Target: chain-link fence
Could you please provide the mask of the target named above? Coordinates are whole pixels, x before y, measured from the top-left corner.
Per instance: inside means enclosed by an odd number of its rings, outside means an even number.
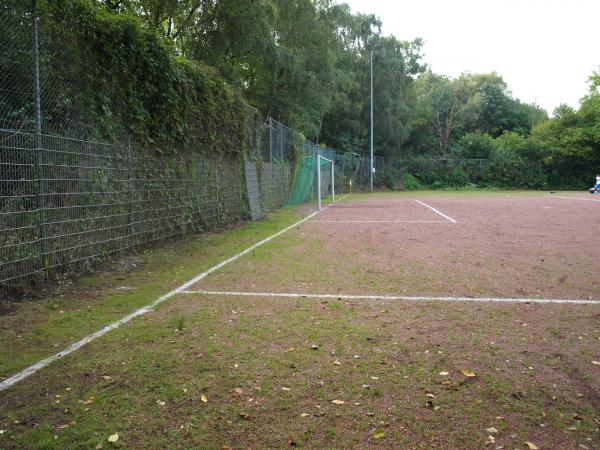
[[[1,181],[0,282],[5,285],[19,279],[30,279],[36,275],[48,275],[71,264],[84,261],[87,265],[93,260],[130,247],[168,237],[189,230],[202,230],[216,225],[238,221],[246,215],[240,162],[236,159],[210,159],[198,154],[161,157],[148,157],[145,152],[131,145],[119,145],[11,130],[0,130],[0,150],[3,156]]]
[[[82,271],[110,254],[188,231],[199,231],[249,218],[255,219],[286,204],[290,193],[295,158],[312,145],[302,137],[299,144],[294,142],[292,129],[273,119],[263,120],[255,110],[249,110],[246,128],[246,151],[231,152],[231,156],[218,156],[207,150],[179,154],[168,149],[148,148],[125,137],[111,141],[92,137],[101,135],[88,120],[88,106],[81,101],[78,93],[85,78],[85,69],[77,60],[77,45],[72,45],[62,31],[54,29],[44,21],[35,19],[29,2],[8,0],[0,6],[0,291],[3,295],[13,289],[27,289],[44,279],[64,270]],[[251,211],[252,199],[258,207]]]

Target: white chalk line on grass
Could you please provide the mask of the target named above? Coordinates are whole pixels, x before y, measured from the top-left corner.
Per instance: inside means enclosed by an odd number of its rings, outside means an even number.
[[[448,302],[487,302],[510,303],[531,303],[554,304],[595,304],[600,305],[600,300],[564,299],[519,298],[483,297],[459,297],[411,296],[375,295],[340,294],[284,293],[262,292],[211,291],[209,290],[195,290],[191,291],[185,290],[181,294],[197,295],[220,296],[259,297],[311,298],[326,299],[365,300],[387,300],[421,302],[441,301]]]
[[[435,212],[446,219],[452,223],[457,223],[457,221],[446,215],[429,205],[419,200],[415,199],[415,201],[424,206]]]
[[[566,196],[563,196],[549,195],[549,197],[563,199],[579,200],[584,201],[600,202],[600,199],[590,199]]]
[[[320,211],[316,211],[280,231],[249,247],[245,250],[225,260],[193,278],[175,289],[160,297],[153,302],[106,326],[100,330],[85,337],[63,350],[30,366],[18,373],[0,382],[0,392],[21,381],[55,361],[76,351],[85,345],[94,340],[130,321],[134,318],[152,311],[156,306],[176,295],[181,293],[210,274],[214,272],[265,244],[292,229],[314,217]]]

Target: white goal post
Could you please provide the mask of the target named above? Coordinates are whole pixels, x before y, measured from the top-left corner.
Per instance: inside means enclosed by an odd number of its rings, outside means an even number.
[[[322,210],[322,203],[321,180],[321,160],[328,161],[331,165],[331,184],[332,204],[336,203],[335,202],[335,163],[331,160],[320,155],[317,155],[317,187],[318,207],[318,211]]]

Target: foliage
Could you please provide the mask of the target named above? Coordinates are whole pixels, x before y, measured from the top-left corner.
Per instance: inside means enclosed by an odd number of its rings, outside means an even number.
[[[76,64],[71,61],[67,68],[79,82],[79,95],[86,106],[87,121],[94,126],[95,133],[105,137],[119,137],[128,132],[141,144],[161,152],[195,152],[206,151],[218,154],[238,154],[245,148],[244,124],[246,112],[245,102],[214,70],[197,62],[174,56],[172,48],[153,32],[142,26],[138,18],[127,13],[116,14],[96,7],[84,0],[58,0],[39,3],[41,22],[46,24],[45,37],[63,45],[65,55],[77,60]],[[63,70],[57,57],[57,65],[50,70]]]
[[[405,171],[403,179],[403,186],[405,190],[420,190],[425,189],[425,186],[416,178],[410,173]]]
[[[456,152],[456,156],[460,158],[471,159],[488,159],[490,154],[494,149],[496,144],[493,138],[489,134],[480,132],[470,132],[462,136],[459,141],[458,151]]]

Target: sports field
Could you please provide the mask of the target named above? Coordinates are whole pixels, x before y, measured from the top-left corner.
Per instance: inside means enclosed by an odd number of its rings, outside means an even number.
[[[345,195],[319,213],[307,206],[281,211],[264,220],[223,232],[196,237],[142,254],[121,270],[98,274],[65,287],[46,300],[3,305],[0,327],[0,448],[441,448],[600,449],[600,196],[578,193],[490,192],[458,193],[419,192]],[[20,381],[10,377],[124,317],[128,319],[67,351]]]

